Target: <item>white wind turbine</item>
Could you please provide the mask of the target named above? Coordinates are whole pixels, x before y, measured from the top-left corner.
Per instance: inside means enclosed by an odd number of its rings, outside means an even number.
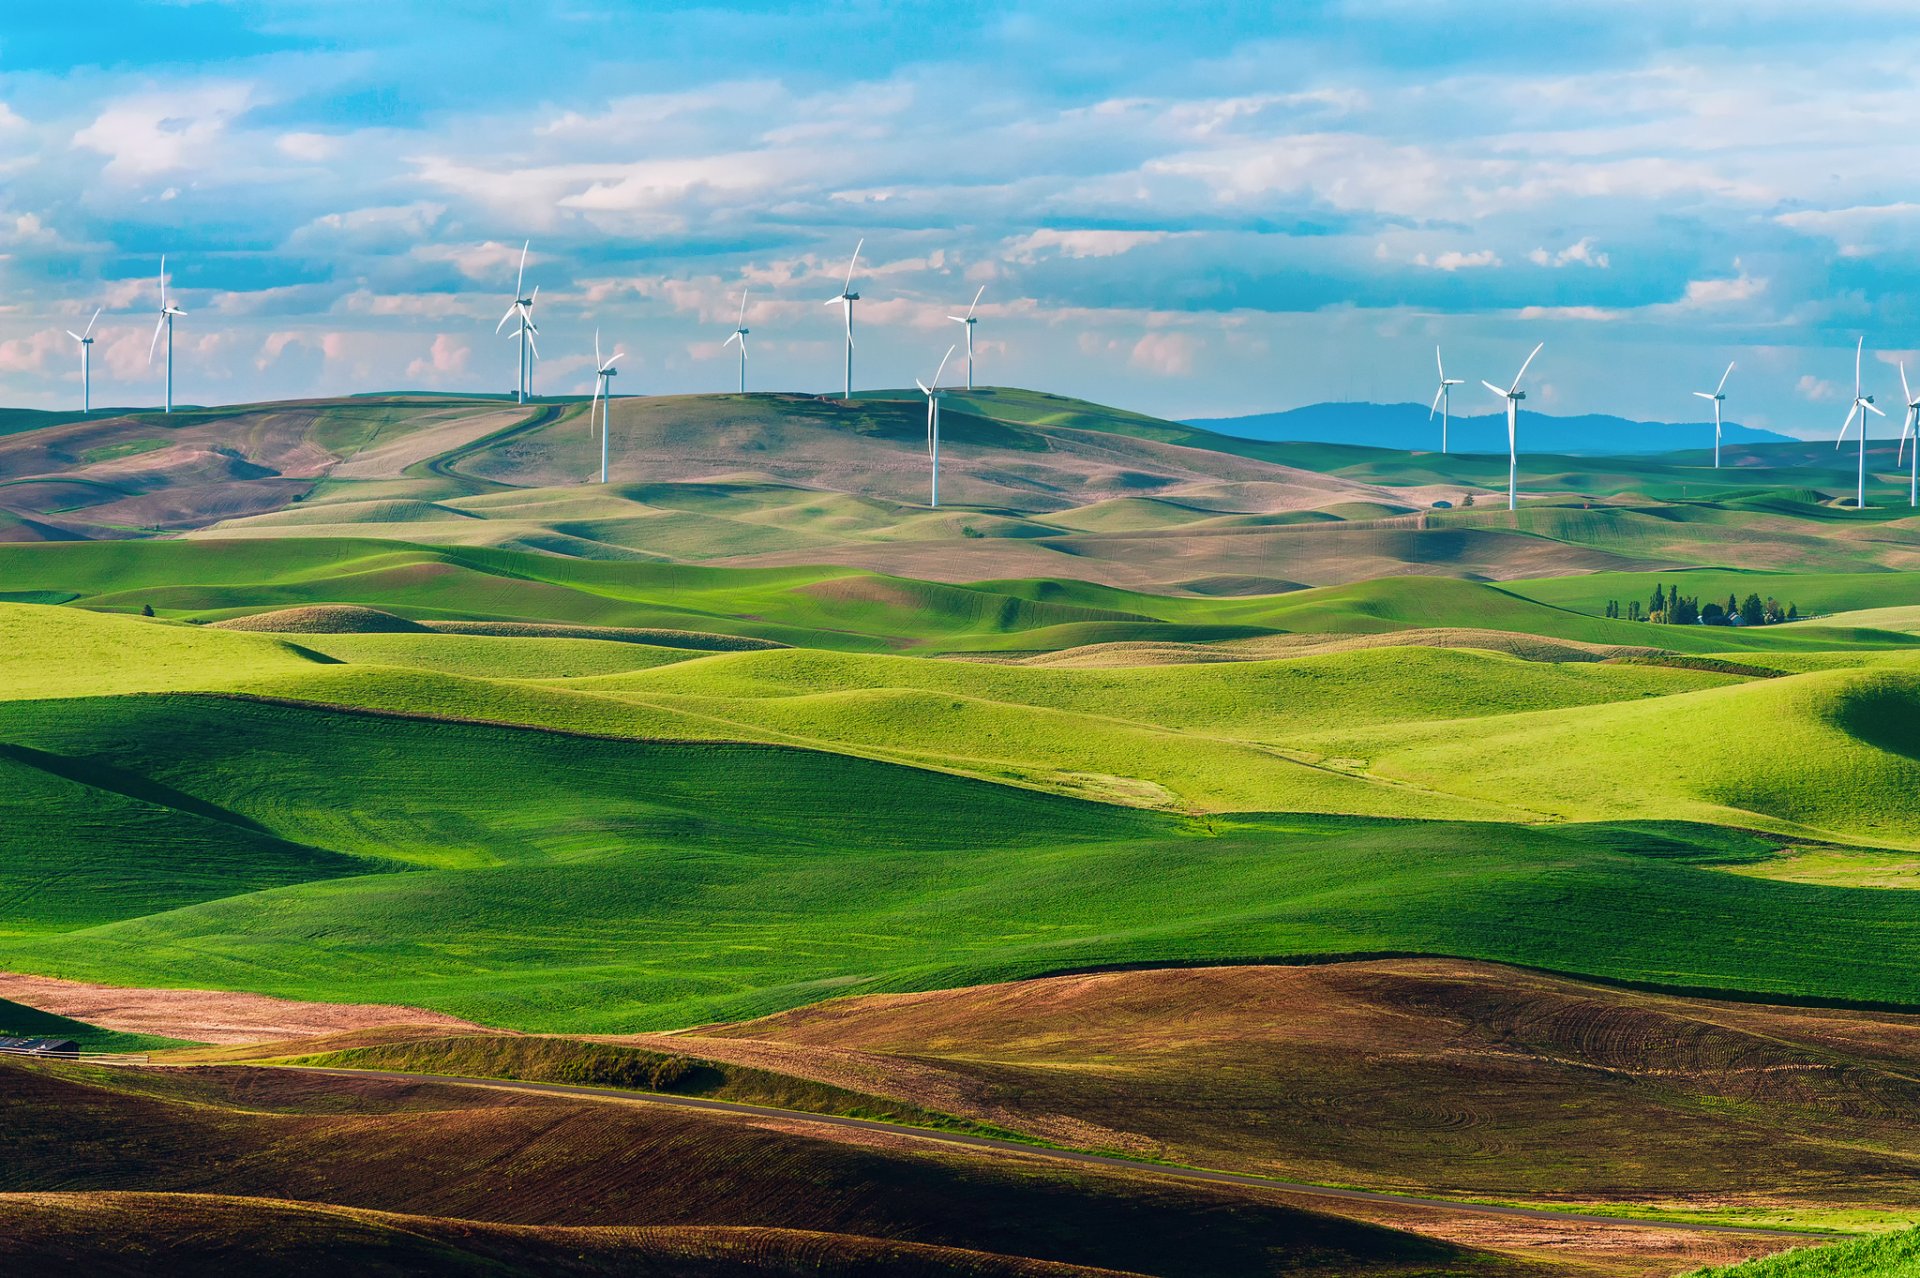
[[[974,389],[973,366],[974,362],[973,347],[974,328],[978,321],[975,315],[978,303],[984,291],[984,284],[982,284],[964,316],[948,316],[950,320],[963,324],[965,335],[967,377],[966,388],[970,391]]]
[[[1910,506],[1920,507],[1920,400],[1916,400],[1908,381],[1902,360],[1900,367],[1903,393],[1907,402],[1902,431],[1901,443],[1902,461],[1909,433],[1916,435],[1910,474]]]
[[[1439,384],[1429,416],[1430,423],[1436,411],[1440,416],[1442,423],[1442,450],[1444,456],[1448,451],[1448,422],[1450,406],[1450,387],[1463,384],[1463,379],[1446,379],[1440,351],[1440,347],[1436,346],[1436,364],[1439,375]]]
[[[595,346],[596,386],[589,414],[590,436],[594,428],[596,408],[599,414],[599,429],[601,446],[600,467],[600,483],[605,484],[608,479],[611,398],[610,381],[618,372],[614,366],[625,352],[618,350],[609,358],[602,360],[599,332],[596,328]]]
[[[173,321],[175,317],[186,315],[185,311],[170,303],[167,298],[167,278],[164,254],[161,260],[159,281],[161,297],[161,309],[153,339],[150,343],[149,364],[152,363],[162,329],[166,332],[165,412],[170,415],[172,404],[173,340]]]
[[[842,293],[826,300],[825,305],[841,305],[844,313],[846,340],[845,369],[845,398],[851,399],[851,371],[854,345],[853,330],[853,305],[861,296],[851,289],[851,281],[858,255],[864,242],[863,236],[857,243],[849,265]]]
[[[1724,388],[1729,377],[1735,366],[1731,360],[1714,392],[1692,392],[1697,397],[1710,400],[1713,404],[1714,412],[1715,438],[1714,462],[1715,468],[1720,468],[1720,459],[1722,428],[1722,406],[1726,398]]]
[[[1510,387],[1505,390],[1483,379],[1483,384],[1495,394],[1506,400],[1509,441],[1509,510],[1517,509],[1517,404],[1526,398],[1525,392],[1519,390],[1520,383],[1532,361],[1544,344],[1543,342],[1536,345],[1523,364]]]
[[[744,324],[744,312],[746,307],[748,290],[743,288],[742,297],[736,328],[723,345],[723,350],[726,345],[739,344],[739,372],[738,387],[741,394],[745,394],[745,377],[747,362],[747,348],[745,340],[750,331]]]
[[[82,334],[67,330],[67,334],[79,343],[81,352],[81,365],[83,389],[83,416],[90,413],[90,352],[94,339],[90,336],[101,311],[97,308]]]
[[[939,508],[939,403],[941,395],[940,382],[945,366],[957,347],[951,346],[941,362],[931,385],[916,380],[916,384],[926,397],[928,410],[927,425],[927,448],[931,466],[930,495],[930,508]]]
[[[1884,417],[1884,412],[1876,407],[1872,396],[1861,394],[1861,360],[1865,341],[1863,335],[1858,342],[1856,350],[1856,367],[1855,392],[1848,416],[1836,441],[1836,449],[1840,448],[1857,415],[1860,422],[1860,440],[1857,501],[1855,509],[1864,510],[1864,479],[1867,442],[1867,412]]]
[[[520,326],[508,336],[520,338],[519,366],[516,387],[516,402],[525,403],[531,396],[531,380],[532,360],[538,353],[532,337],[539,332],[532,319],[533,308],[537,299],[538,285],[530,296],[524,292],[524,276],[530,241],[526,241],[523,247],[516,284],[514,300],[496,326],[496,334],[500,333],[508,320],[518,317]]]

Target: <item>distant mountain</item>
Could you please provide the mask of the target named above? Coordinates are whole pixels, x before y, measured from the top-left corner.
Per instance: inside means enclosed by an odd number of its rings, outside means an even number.
[[[1186,424],[1227,435],[1267,441],[1355,444],[1395,449],[1438,451],[1440,444],[1439,418],[1428,421],[1428,404],[1350,403],[1320,403],[1286,411],[1225,418],[1191,419]],[[1636,421],[1608,415],[1551,416],[1523,409],[1520,427],[1526,451],[1579,455],[1647,454],[1712,446],[1712,423],[1673,423]],[[1450,419],[1449,446],[1455,452],[1502,453],[1506,452],[1505,413],[1465,415],[1456,414]],[[1783,434],[1727,423],[1722,430],[1726,444],[1798,442]]]

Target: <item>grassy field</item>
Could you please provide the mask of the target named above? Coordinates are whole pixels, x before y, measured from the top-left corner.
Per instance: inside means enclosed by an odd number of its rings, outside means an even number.
[[[1920,1273],[1920,1228],[1873,1238],[1795,1249],[1734,1264],[1696,1270],[1687,1278],[1907,1278]]]

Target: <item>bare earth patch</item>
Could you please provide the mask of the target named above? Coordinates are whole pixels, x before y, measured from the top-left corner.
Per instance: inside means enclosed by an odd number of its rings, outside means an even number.
[[[401,1023],[442,1028],[477,1029],[482,1027],[441,1013],[394,1005],[362,1005],[296,1001],[254,994],[193,990],[121,988],[18,973],[0,973],[0,998],[116,1031],[149,1034],[219,1045],[249,1044],[270,1040],[295,1039]]]

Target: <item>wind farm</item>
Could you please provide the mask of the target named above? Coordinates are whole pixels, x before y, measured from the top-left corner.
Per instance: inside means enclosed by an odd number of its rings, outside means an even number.
[[[1031,10],[562,6],[420,14],[134,2],[102,17],[52,13],[7,35],[0,99],[0,968],[0,1264],[10,1272],[1017,1278],[1908,1278],[1920,1232],[1920,447],[1905,143],[1860,127],[1910,114],[1903,79],[1857,74],[1917,42],[1859,14],[1507,12],[1502,46],[1461,47],[1461,15],[1430,9]]]

